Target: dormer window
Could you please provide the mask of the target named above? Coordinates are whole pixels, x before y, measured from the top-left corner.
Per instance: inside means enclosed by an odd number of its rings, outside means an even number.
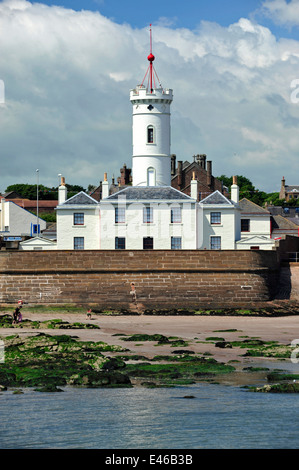
[[[154,143],[154,127],[152,126],[148,126],[147,131],[147,142],[148,144],[153,143]]]

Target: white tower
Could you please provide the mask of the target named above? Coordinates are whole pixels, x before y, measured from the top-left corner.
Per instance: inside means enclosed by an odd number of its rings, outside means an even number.
[[[133,145],[132,168],[133,186],[171,186],[171,165],[170,142],[171,138],[170,133],[170,105],[173,99],[173,94],[171,89],[163,89],[162,86],[156,87],[155,76],[158,79],[156,72],[153,66],[153,62],[155,58],[152,52],[152,45],[151,28],[150,31],[150,52],[148,59],[150,63],[148,69],[141,85],[130,91],[130,100],[133,106]],[[148,87],[143,85],[146,76],[148,76]]]

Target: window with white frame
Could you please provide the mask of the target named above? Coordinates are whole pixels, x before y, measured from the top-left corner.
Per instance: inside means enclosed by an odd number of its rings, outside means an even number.
[[[211,225],[214,224],[221,224],[221,212],[211,212],[210,215],[210,221]]]
[[[143,223],[153,223],[153,208],[151,207],[144,207],[143,210]]]
[[[221,237],[219,236],[211,236],[210,239],[210,249],[213,250],[221,250]]]
[[[171,249],[173,250],[177,249],[181,249],[181,237],[171,237]]]
[[[74,250],[83,250],[84,248],[84,237],[74,237]]]
[[[172,208],[171,209],[171,223],[181,223],[181,207],[174,207]]]
[[[84,225],[84,213],[74,213],[73,216],[73,224],[76,225]]]
[[[152,125],[147,127],[147,143],[154,143],[154,128]]]
[[[115,223],[125,223],[125,208],[123,207],[115,207]]]

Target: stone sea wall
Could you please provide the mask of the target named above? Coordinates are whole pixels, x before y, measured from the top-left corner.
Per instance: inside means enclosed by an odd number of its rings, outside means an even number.
[[[32,304],[68,304],[93,305],[103,309],[132,309],[136,308],[143,309],[195,308],[249,307],[272,299],[276,292],[279,275],[279,257],[276,251],[241,251],[225,250],[219,251],[175,250],[110,250],[62,251],[22,252],[0,252],[0,277],[1,285],[0,300],[1,304],[14,303],[20,299]],[[130,283],[134,283],[137,302],[132,297],[132,287]]]

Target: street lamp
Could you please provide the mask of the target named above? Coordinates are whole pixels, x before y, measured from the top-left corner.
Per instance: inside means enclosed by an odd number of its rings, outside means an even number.
[[[37,225],[36,236],[38,237],[39,228],[39,224],[38,221],[39,219],[38,214],[39,216],[38,207],[38,198],[39,182],[39,169],[36,169],[37,177]]]

